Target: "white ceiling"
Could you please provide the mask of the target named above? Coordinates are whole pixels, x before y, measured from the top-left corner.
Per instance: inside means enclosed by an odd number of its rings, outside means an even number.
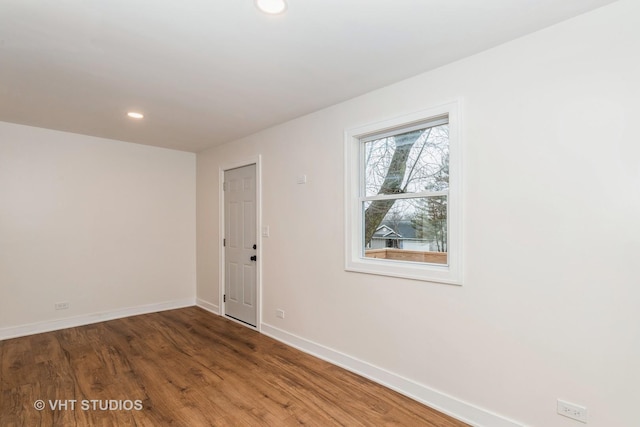
[[[285,15],[270,16],[259,13],[252,0],[0,0],[0,120],[194,152],[233,140],[470,55],[614,1],[607,0],[289,0]],[[142,110],[147,118],[137,123],[125,117],[126,110]]]

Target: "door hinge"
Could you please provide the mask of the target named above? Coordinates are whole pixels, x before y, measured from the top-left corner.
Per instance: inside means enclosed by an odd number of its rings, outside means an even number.
[[[226,302],[226,294],[224,294],[223,297],[223,302]]]
[[[223,238],[223,247],[226,247],[226,238]]]

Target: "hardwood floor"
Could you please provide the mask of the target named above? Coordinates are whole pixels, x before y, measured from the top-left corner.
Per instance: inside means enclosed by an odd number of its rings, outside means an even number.
[[[466,425],[386,388],[230,321],[195,307],[138,316],[4,341],[0,341],[0,426],[162,426],[166,425],[187,426],[281,426],[300,425],[323,426],[380,426],[384,425],[450,427],[460,427]],[[35,408],[36,400],[42,400],[45,407],[41,411]],[[66,402],[66,408],[50,406]]]

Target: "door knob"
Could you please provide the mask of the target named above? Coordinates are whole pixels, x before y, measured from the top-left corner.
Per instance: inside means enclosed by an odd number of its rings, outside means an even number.
[[[251,256],[250,259],[252,261],[257,261],[257,256],[255,255],[253,256]]]

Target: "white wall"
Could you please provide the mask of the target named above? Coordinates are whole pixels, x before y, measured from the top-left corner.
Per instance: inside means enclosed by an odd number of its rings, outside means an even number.
[[[71,318],[85,324],[89,318],[134,308],[193,303],[195,291],[195,154],[0,122],[0,335],[8,336],[45,329],[50,325],[69,325],[59,320]],[[68,310],[54,311],[54,303],[67,301],[71,305]]]
[[[263,158],[263,223],[270,226],[271,237],[262,239],[263,297],[263,327],[276,328],[416,382],[457,400],[481,407],[529,426],[552,427],[573,426],[578,423],[555,414],[557,397],[588,406],[590,427],[640,426],[636,407],[640,399],[640,273],[637,259],[640,252],[640,103],[640,1],[622,1],[486,52],[198,155],[198,296],[216,307],[219,303],[218,167],[260,154]],[[355,126],[427,108],[460,97],[463,103],[464,187],[464,286],[458,287],[347,272],[343,271],[343,130]],[[296,185],[296,175],[308,174],[307,185]],[[277,308],[287,311],[285,320],[274,317]],[[445,410],[465,412],[450,405]]]

